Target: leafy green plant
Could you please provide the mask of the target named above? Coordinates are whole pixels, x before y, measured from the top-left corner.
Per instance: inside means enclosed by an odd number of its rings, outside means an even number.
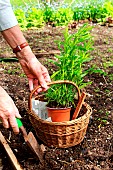
[[[90,20],[94,22],[106,22],[106,19],[110,17],[113,18],[113,6],[112,2],[108,1],[108,2],[91,1],[87,3],[86,3],[83,1],[79,2],[71,1],[70,5],[64,2],[56,1],[58,2],[52,1],[50,2],[52,3],[46,3],[45,1],[41,2],[41,1],[36,2],[36,0],[32,1],[28,0],[20,2],[19,0],[13,1],[15,0],[13,0],[11,1],[14,9],[15,14],[22,29],[26,29],[32,27],[41,27],[46,23],[50,22],[51,23],[55,26],[60,26],[67,25],[74,20],[78,20],[76,21],[82,20],[86,20],[86,19]],[[18,5],[16,6],[15,4],[17,3]]]
[[[98,6],[93,4],[91,4],[90,6],[89,4],[89,8],[88,6],[90,13],[90,20],[91,18],[93,22],[96,22],[104,20],[102,19],[106,17],[106,11],[107,13],[106,9],[101,5],[103,4],[98,4]]]
[[[60,8],[55,12],[54,13],[54,17],[53,15],[54,21],[56,26],[66,25],[73,20],[73,12],[71,8]]]
[[[42,27],[44,24],[43,11],[41,9],[37,9],[33,7],[32,9],[28,11],[27,16],[27,22],[28,22],[27,26],[28,28],[31,27]]]
[[[60,41],[56,42],[58,43],[58,47],[61,52],[61,54],[60,55],[56,55],[56,60],[49,60],[49,61],[54,63],[57,68],[57,71],[54,72],[51,77],[53,81],[54,80],[67,80],[75,82],[79,87],[80,88],[82,88],[89,84],[91,82],[86,83],[85,81],[84,83],[84,75],[85,77],[87,73],[88,72],[83,69],[85,63],[91,60],[90,53],[90,52],[92,49],[92,37],[90,33],[92,27],[85,24],[80,28],[79,29],[76,33],[72,34],[69,33],[67,27],[64,33],[64,39]],[[53,87],[49,89],[46,95],[49,105],[53,105],[53,100],[55,105],[65,107],[69,107],[70,105],[74,105],[75,93],[73,86],[68,85],[68,86],[65,84],[59,85],[53,85]]]
[[[106,115],[101,118],[98,118],[98,120],[100,123],[99,127],[100,126],[101,128],[101,126],[106,124],[108,121],[109,111],[106,111],[105,114]]]
[[[74,14],[73,19],[75,20],[79,20],[77,21],[82,20],[86,20],[84,19],[92,20],[94,22],[103,22],[101,21],[105,20],[107,12],[107,10],[105,6],[104,6],[102,2],[98,2],[98,3],[94,1],[93,1],[89,3],[87,3],[85,4],[81,6],[81,5],[76,6],[73,8]]]
[[[109,75],[109,80],[112,81],[113,81],[113,74],[109,74],[108,77]]]
[[[44,21],[47,23],[48,22],[53,22],[54,21],[53,14],[54,16],[54,11],[51,7],[46,4],[44,9],[43,12]]]
[[[106,12],[106,17],[113,17],[113,3],[110,1],[104,3],[104,8],[106,8],[107,14]]]
[[[16,74],[20,74],[19,73],[20,68],[11,69],[13,68],[11,67],[10,69],[3,71],[6,73],[13,75],[16,73]]]
[[[28,24],[26,19],[25,12],[21,9],[16,9],[14,12],[15,14],[19,24],[22,30],[26,30],[27,27],[27,23]]]
[[[107,74],[104,70],[97,67],[98,66],[93,65],[88,71],[91,75],[93,73],[106,76]]]
[[[88,19],[90,18],[89,11],[88,9],[82,7],[78,7],[78,6],[74,8],[73,13],[74,11],[73,19],[76,21]]]

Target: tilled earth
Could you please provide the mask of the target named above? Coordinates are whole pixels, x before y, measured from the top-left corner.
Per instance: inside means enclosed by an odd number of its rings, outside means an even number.
[[[12,149],[18,160],[24,170],[90,170],[113,170],[113,27],[103,27],[98,25],[94,25],[92,32],[94,39],[94,49],[92,52],[93,60],[90,61],[90,63],[86,64],[86,68],[88,68],[96,66],[96,70],[86,76],[85,81],[92,81],[92,84],[85,89],[90,97],[86,97],[86,102],[91,106],[93,111],[90,120],[86,134],[83,141],[78,145],[68,148],[63,149],[55,148],[54,147],[50,148],[46,146],[46,150],[44,154],[44,166],[43,168],[39,161],[33,154],[25,143],[21,133],[19,135],[15,135],[12,131],[12,129],[4,129],[1,122],[0,124],[0,128],[8,143]],[[0,62],[0,84],[8,93],[12,97],[22,116],[23,123],[26,128],[27,132],[32,131],[40,144],[42,143],[37,137],[31,123],[30,123],[27,111],[28,105],[28,98],[30,93],[29,91],[28,82],[18,62],[16,61],[14,62],[6,60],[4,62]],[[39,60],[47,67],[50,74],[55,70],[54,66],[48,63],[48,58],[53,58],[54,54],[52,53],[58,52],[57,46],[53,41],[62,38],[62,32],[63,28],[47,26],[42,29],[36,30],[29,30],[24,33],[31,47]],[[15,57],[11,50],[6,43],[0,35],[0,58],[10,58]],[[7,170],[11,170],[13,169],[7,156],[1,144],[0,147],[0,169]],[[102,69],[103,71],[107,73],[107,76],[98,71],[97,67]],[[70,31],[76,31],[76,29],[72,29]]]

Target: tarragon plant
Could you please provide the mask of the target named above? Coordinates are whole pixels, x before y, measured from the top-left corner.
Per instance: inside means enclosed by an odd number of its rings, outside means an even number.
[[[86,25],[88,24],[84,24],[81,28],[79,28],[77,32],[72,34],[69,33],[68,28],[65,29],[63,40],[59,41],[58,43],[58,47],[61,52],[61,54],[60,55],[56,55],[56,60],[50,60],[50,62],[53,62],[57,67],[57,71],[54,72],[51,77],[53,81],[54,80],[67,80],[75,82],[79,87],[80,88],[82,88],[88,84],[84,82],[84,75],[85,77],[87,73],[88,72],[84,70],[84,66],[86,63],[87,62],[91,60],[90,53],[90,52],[92,49],[92,37],[90,32],[92,28],[93,27]],[[73,86],[71,85],[61,84],[63,85],[59,84],[57,85],[53,85],[48,91],[46,95],[47,101],[48,99],[48,104],[55,105],[57,105],[57,107],[65,107],[67,106],[74,105],[75,92]]]

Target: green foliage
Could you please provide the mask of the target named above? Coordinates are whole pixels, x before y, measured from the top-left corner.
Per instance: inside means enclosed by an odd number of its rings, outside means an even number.
[[[109,74],[108,76],[109,76],[110,81],[113,81],[113,74]]]
[[[59,8],[54,14],[53,16],[54,20],[56,26],[66,25],[73,20],[73,12],[71,8]]]
[[[27,16],[27,20],[28,24],[27,23],[27,28],[32,27],[42,27],[44,25],[43,12],[41,9],[32,8],[29,12],[28,10]]]
[[[74,17],[73,15],[74,20],[83,20],[88,19],[93,21],[94,22],[98,22],[103,21],[103,20],[106,16],[107,11],[105,7],[102,6],[104,5],[97,3],[99,4],[95,4],[92,2],[93,3],[86,5],[88,6],[82,7],[80,6],[79,8],[78,6],[74,8]]]
[[[68,5],[65,3],[51,1],[51,3],[49,4],[44,2],[38,1],[38,3],[36,3],[36,1],[25,0],[27,1],[23,1],[24,6],[19,6],[18,8],[16,7],[14,11],[20,25],[22,29],[26,29],[32,27],[42,27],[45,23],[50,22],[52,22],[54,26],[58,26],[67,25],[74,20],[76,21],[83,20],[87,20],[85,19],[91,20],[94,22],[101,22],[106,21],[106,18],[111,17],[113,17],[113,5],[111,1],[102,1],[104,2],[96,1],[90,1],[87,3],[86,4],[83,0],[81,6],[81,2],[76,2],[71,1],[69,5]],[[14,2],[13,0],[12,5]]]
[[[71,8],[59,8],[56,10],[51,7],[48,5],[46,5],[44,9],[44,14],[43,12],[44,17],[44,21],[47,23],[48,22],[53,22],[55,26],[67,25],[67,24],[73,20],[73,12]]]
[[[19,24],[21,28],[21,29],[26,30],[28,28],[32,28],[33,26],[33,28],[37,27],[38,28],[44,26],[44,22],[45,24],[43,16],[43,11],[41,9],[37,9],[33,7],[33,8],[25,12],[21,9],[17,9],[15,10],[15,14],[19,23]]]
[[[95,6],[91,5],[89,6],[90,14],[90,19],[91,19],[96,22],[100,20],[100,21],[104,20],[102,19],[106,17],[106,11],[107,13],[106,8],[103,7],[102,4],[98,4],[98,6],[93,5]]]
[[[84,74],[83,71],[83,63],[89,62],[91,58],[89,56],[89,51],[92,50],[92,36],[90,35],[90,31],[92,28],[93,27],[86,25],[88,24],[84,24],[76,33],[72,34],[69,33],[68,29],[67,27],[64,33],[64,38],[63,40],[58,42],[58,47],[61,52],[61,55],[57,55],[56,58],[57,58],[59,62],[54,62],[54,64],[56,64],[58,68],[58,72],[52,75],[52,78],[55,78],[64,80],[68,78],[68,80],[76,82],[76,84],[79,86],[84,84],[82,84],[83,80],[83,77],[87,74],[84,70]]]
[[[26,30],[28,22],[27,24],[27,22],[26,15],[25,17],[25,12],[21,9],[16,9],[14,12],[18,21],[19,25],[20,25],[21,29]]]
[[[76,33],[72,34],[69,33],[67,27],[64,33],[64,39],[58,42],[57,41],[59,50],[60,48],[61,53],[60,55],[56,55],[56,59],[55,61],[51,60],[48,61],[53,62],[58,69],[51,77],[54,80],[67,80],[75,82],[79,87],[80,88],[82,88],[89,84],[89,83],[84,82],[84,77],[85,77],[87,73],[88,72],[84,70],[84,64],[89,61],[91,60],[90,53],[90,52],[92,49],[92,37],[90,34],[92,27],[87,25],[88,24],[84,24]],[[54,85],[53,88],[51,88],[49,89],[47,94],[46,95],[49,104],[55,101],[55,104],[57,104],[57,106],[61,106],[63,107],[67,106],[74,105],[75,91],[73,87],[65,84],[61,84],[63,85]]]
[[[20,68],[11,69],[13,68],[6,70],[3,72],[11,75],[15,75],[15,73],[18,74],[20,69]]]
[[[46,23],[49,22],[53,22],[54,20],[53,16],[54,12],[54,11],[50,6],[46,5],[45,6],[43,13],[44,20]]]
[[[104,5],[105,10],[106,8],[107,13],[107,15],[106,13],[107,17],[113,17],[113,3],[110,1],[106,2]]]
[[[52,85],[52,87],[50,87],[45,96],[45,98],[48,102],[47,106],[48,105],[50,107],[57,107],[62,108],[69,107],[73,106],[74,108],[74,101],[76,93],[76,90],[73,89],[73,86],[65,84],[55,84],[57,85]]]
[[[87,71],[91,74],[94,73],[96,73],[97,74],[106,76],[108,74],[103,70],[94,65]]]
[[[74,12],[73,19],[76,21],[82,20],[90,18],[89,15],[90,15],[88,11],[88,10],[82,8],[84,7],[75,7],[73,11]]]
[[[106,111],[105,114],[106,115],[101,118],[98,118],[98,120],[100,123],[99,127],[100,125],[100,127],[107,124],[108,120],[108,117],[110,112],[108,111]],[[102,110],[99,111],[102,115],[101,111]]]

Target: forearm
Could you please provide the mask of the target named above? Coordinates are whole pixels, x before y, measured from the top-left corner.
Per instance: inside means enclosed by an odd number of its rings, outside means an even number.
[[[3,36],[10,46],[11,48],[15,48],[16,46],[21,44],[25,42],[26,41],[24,36],[23,35],[23,34],[20,29],[18,25],[17,25],[13,27],[5,30],[1,32]]]
[[[20,27],[17,25],[13,27],[8,29],[1,32],[3,36],[8,43],[12,49],[17,47],[19,45],[25,42],[26,42],[26,40],[21,30],[20,31]],[[27,46],[23,48],[20,52],[16,53],[17,58],[22,59],[26,59],[24,60],[28,61],[35,56],[34,55],[32,52],[30,47],[28,46]],[[27,55],[30,54],[32,55]]]
[[[12,49],[16,48],[17,46],[22,44],[26,42],[26,40],[24,36],[23,35],[22,31],[21,31],[16,18],[12,9],[10,2],[10,0],[0,0],[0,30],[3,36],[8,43]],[[23,59],[27,61],[27,62],[31,59],[29,58],[33,58],[34,56],[29,46],[27,46],[18,53],[16,55],[19,59]],[[29,54],[31,55],[28,55]],[[30,56],[32,57],[29,57]]]

